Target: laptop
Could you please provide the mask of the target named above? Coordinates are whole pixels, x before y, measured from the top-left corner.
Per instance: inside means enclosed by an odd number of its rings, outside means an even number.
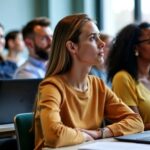
[[[150,144],[150,131],[144,131],[144,132],[133,134],[122,136],[116,137],[114,138],[120,141],[132,142],[139,143]]]
[[[33,110],[34,103],[38,87],[38,86],[42,79],[13,79],[11,80],[0,80],[0,125],[10,124],[14,122],[14,116],[19,113],[32,112]]]

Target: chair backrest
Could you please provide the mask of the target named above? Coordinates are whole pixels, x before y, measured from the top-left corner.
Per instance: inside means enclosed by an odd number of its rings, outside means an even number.
[[[32,112],[30,113],[24,113],[18,114],[14,117],[14,121],[16,133],[17,139],[18,149],[21,150],[33,150],[34,148],[34,135],[32,131],[31,131],[33,119],[33,114]]]

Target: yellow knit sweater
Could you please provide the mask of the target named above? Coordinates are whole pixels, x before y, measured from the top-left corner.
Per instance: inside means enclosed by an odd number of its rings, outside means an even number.
[[[118,98],[110,89],[106,87],[103,81],[96,77],[89,75],[87,79],[88,81],[88,90],[84,92],[80,92],[76,90],[70,85],[60,76],[55,76],[44,79],[40,85],[38,95],[37,108],[36,106],[34,125],[35,123],[35,150],[39,150],[43,147],[58,147],[78,144],[84,142],[84,138],[81,132],[75,128],[91,129],[95,130],[100,127],[104,117],[109,119],[116,123],[113,124],[108,126],[108,127],[112,132],[114,136],[129,134],[138,132],[143,131],[144,127],[141,119],[139,115],[135,113]]]

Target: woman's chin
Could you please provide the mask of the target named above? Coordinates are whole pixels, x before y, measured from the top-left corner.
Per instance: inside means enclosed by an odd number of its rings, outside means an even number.
[[[98,60],[98,64],[101,65],[105,64],[104,63],[104,58],[99,58]]]

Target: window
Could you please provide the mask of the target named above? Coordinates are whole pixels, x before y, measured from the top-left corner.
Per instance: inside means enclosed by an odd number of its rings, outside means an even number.
[[[114,36],[121,28],[130,23],[133,23],[134,21],[134,0],[104,0],[104,31]]]
[[[146,0],[141,0],[141,4],[142,16],[142,21],[146,21],[150,22],[150,1]]]

